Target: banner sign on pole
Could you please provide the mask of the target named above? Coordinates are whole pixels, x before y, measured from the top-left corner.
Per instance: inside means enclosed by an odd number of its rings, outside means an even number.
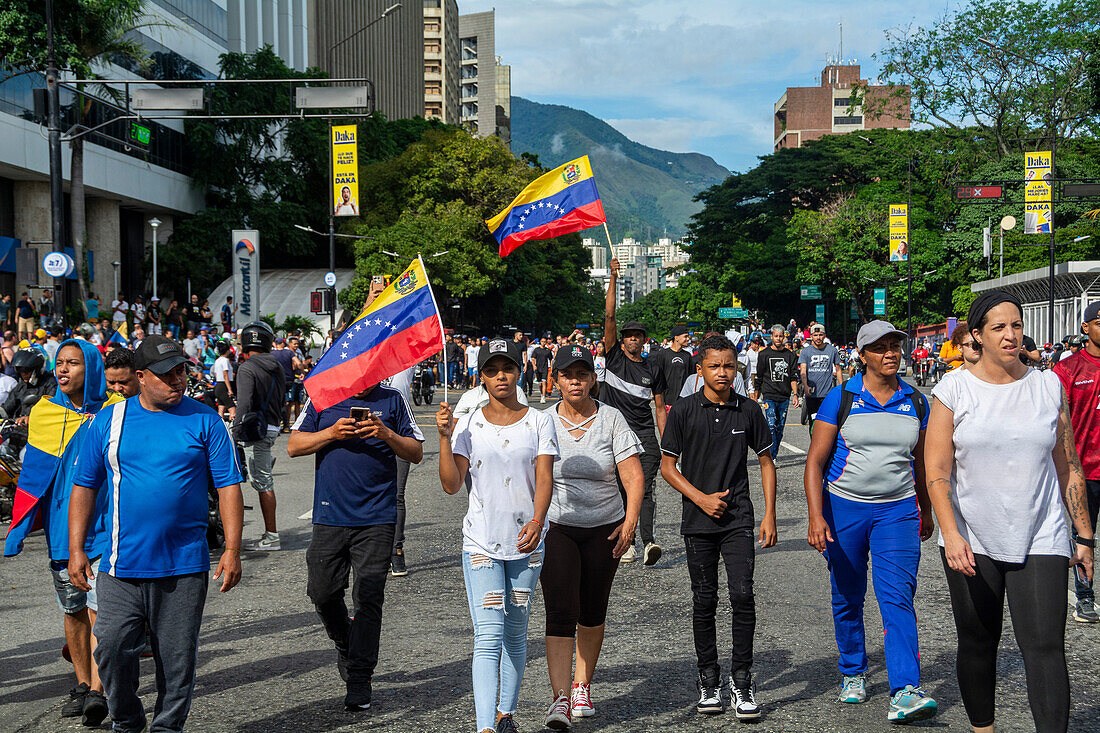
[[[1051,207],[1052,186],[1051,151],[1025,153],[1025,234],[1051,233],[1052,222]]]
[[[815,320],[819,323],[824,323],[825,319],[825,304],[817,304],[816,307]]]
[[[332,126],[331,154],[332,158],[333,190],[333,216],[359,216],[358,197],[357,135],[357,125]]]
[[[885,288],[875,288],[873,294],[873,315],[886,315],[886,294],[887,292]]]
[[[889,204],[889,261],[894,262],[904,262],[908,260],[909,248],[908,238],[909,234],[908,209],[908,204]]]
[[[734,293],[731,298],[732,302],[731,301],[731,306],[736,309],[742,308],[743,307],[741,299]]]
[[[822,291],[820,285],[800,285],[800,300],[817,300],[822,298]]]
[[[233,293],[237,311],[236,322],[245,323],[260,319],[260,258],[258,230],[232,230],[233,252]]]

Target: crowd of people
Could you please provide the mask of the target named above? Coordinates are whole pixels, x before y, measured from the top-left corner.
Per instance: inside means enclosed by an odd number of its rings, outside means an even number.
[[[868,699],[864,612],[869,561],[885,629],[889,722],[907,723],[935,716],[938,705],[923,687],[914,596],[922,543],[940,529],[939,546],[958,637],[957,676],[964,707],[974,731],[993,730],[997,651],[1006,597],[1027,672],[1028,698],[1038,732],[1067,730],[1070,695],[1065,650],[1064,583],[1072,568],[1077,589],[1076,621],[1098,623],[1092,587],[1094,528],[1100,500],[1100,425],[1093,416],[1100,393],[1100,303],[1083,313],[1084,346],[1046,372],[1032,367],[1019,301],[1004,292],[982,294],[950,342],[949,367],[928,398],[902,378],[907,336],[883,320],[862,325],[851,348],[832,344],[822,323],[695,335],[678,326],[659,344],[641,322],[616,320],[617,261],[611,262],[602,340],[576,332],[556,337],[448,337],[439,359],[420,366],[465,392],[457,403],[437,406],[438,478],[446,495],[467,494],[467,512],[456,533],[473,632],[472,673],[476,730],[512,733],[527,660],[528,626],[536,585],[541,585],[550,689],[544,725],[559,730],[597,712],[592,686],[605,636],[612,585],[621,562],[655,566],[665,554],[656,521],[656,474],[682,496],[680,526],[692,603],[699,713],[758,720],[764,712],[753,675],[755,552],[776,545],[777,459],[781,456],[788,409],[805,409],[811,437],[804,470],[809,545],[821,553],[830,580],[841,704],[862,704]],[[79,427],[47,449],[31,440],[20,485],[41,497],[50,565],[77,683],[62,711],[97,726],[110,713],[117,730],[143,730],[146,715],[136,694],[136,660],[149,636],[159,678],[153,729],[182,730],[193,692],[198,635],[209,572],[208,497],[217,495],[225,539],[214,573],[225,593],[241,578],[244,470],[259,496],[265,531],[250,547],[280,549],[271,465],[279,432],[289,428],[288,455],[314,457],[314,498],[306,593],[334,647],[348,711],[368,710],[380,653],[386,577],[404,575],[405,486],[409,470],[426,456],[409,393],[414,366],[325,409],[292,404],[309,356],[257,322],[234,332],[231,321],[221,334],[167,334],[134,334],[125,347],[79,328],[69,340],[47,332],[52,348],[28,346],[3,357],[22,383],[21,354],[34,356],[36,384],[55,382],[26,416],[41,436],[77,415]],[[196,368],[208,342],[214,342],[214,408],[186,397],[189,370]],[[717,631],[720,566],[726,570],[732,629],[729,674],[722,673]],[[17,521],[7,539],[6,554],[18,553],[29,527]],[[749,460],[758,465],[763,505],[754,505]],[[365,309],[384,289],[374,283]]]

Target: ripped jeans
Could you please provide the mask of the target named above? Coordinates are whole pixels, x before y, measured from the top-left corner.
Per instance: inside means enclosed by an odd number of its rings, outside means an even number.
[[[753,579],[755,552],[753,530],[733,529],[710,533],[685,535],[686,556],[693,597],[693,633],[699,671],[719,670],[719,655],[717,647],[716,616],[719,599],[719,563],[724,564],[732,613],[732,636],[731,675],[749,673],[753,658],[753,637],[755,632],[756,618]]]
[[[527,636],[531,599],[541,571],[544,546],[540,544],[528,557],[514,560],[500,560],[474,553],[463,552],[462,562],[468,600],[475,633],[472,668],[477,730],[495,730],[496,711],[511,715],[516,709],[527,656]]]

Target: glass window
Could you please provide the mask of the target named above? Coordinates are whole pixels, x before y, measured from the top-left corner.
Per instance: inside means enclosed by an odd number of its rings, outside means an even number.
[[[855,125],[862,124],[863,119],[862,116],[843,116],[841,117],[834,117],[834,125]]]

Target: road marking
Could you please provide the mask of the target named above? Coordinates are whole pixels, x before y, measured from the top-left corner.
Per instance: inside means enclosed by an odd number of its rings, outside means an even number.
[[[300,520],[312,520],[312,509],[301,515],[297,518]]]
[[[801,455],[805,455],[806,451],[792,445],[784,441],[782,441],[780,446],[784,447],[793,452]]]

